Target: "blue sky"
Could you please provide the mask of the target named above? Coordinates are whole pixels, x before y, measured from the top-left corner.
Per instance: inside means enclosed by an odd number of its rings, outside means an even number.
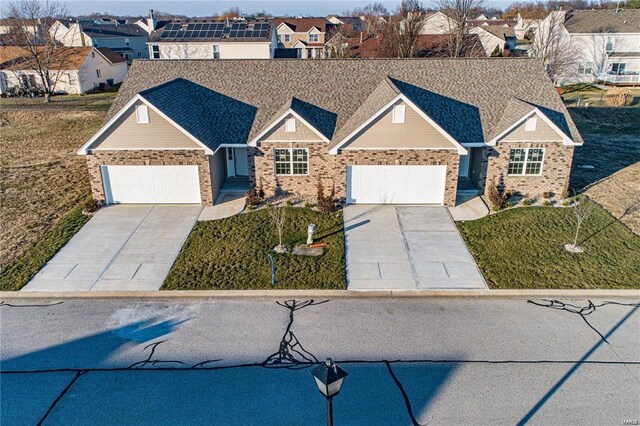
[[[77,15],[95,12],[108,12],[120,15],[146,15],[149,9],[182,14],[189,16],[197,16],[212,15],[236,5],[240,7],[243,12],[248,13],[265,10],[276,15],[309,15],[322,16],[332,13],[338,13],[368,4],[372,1],[331,0],[327,1],[309,0],[284,1],[278,0],[265,0],[261,1],[249,0],[241,0],[231,1],[223,0],[201,1],[185,0],[163,1],[116,1],[94,0],[66,0],[71,15]],[[497,0],[499,1],[486,1],[487,5],[502,7],[508,5],[511,1]],[[401,1],[386,1],[382,1],[392,11]],[[430,6],[430,1],[424,0],[425,6]]]

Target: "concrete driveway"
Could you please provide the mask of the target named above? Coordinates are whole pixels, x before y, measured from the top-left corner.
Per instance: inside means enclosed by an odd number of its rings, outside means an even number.
[[[179,251],[194,225],[202,209],[200,205],[113,205],[101,209],[46,265],[21,291],[90,291],[147,290],[156,290],[160,288]]]
[[[348,288],[354,290],[389,290],[442,289],[487,289],[486,284],[446,208],[440,207],[376,205],[349,206],[344,209],[344,217]]]

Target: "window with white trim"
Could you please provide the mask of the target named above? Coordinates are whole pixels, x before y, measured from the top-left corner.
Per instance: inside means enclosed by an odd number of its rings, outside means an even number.
[[[160,59],[160,56],[159,45],[152,45],[152,59]]]
[[[219,59],[220,57],[219,46],[217,45],[213,45],[212,48],[212,58],[215,59]]]
[[[149,122],[149,118],[148,109],[147,105],[139,105],[137,106],[136,107],[136,120],[138,124],[148,124]]]
[[[296,130],[296,122],[295,118],[288,118],[285,122],[285,132],[289,132],[288,133],[297,131]]]
[[[511,148],[509,156],[508,175],[540,175],[541,173],[544,155],[544,148]]]
[[[308,149],[292,148],[274,148],[275,168],[275,175],[308,175]]]
[[[97,78],[101,78],[101,69],[96,69],[96,74]]]
[[[396,105],[393,107],[392,114],[392,123],[395,124],[400,124],[405,123],[405,119],[406,109],[405,105]]]
[[[608,36],[606,42],[605,49],[607,53],[609,53],[613,52],[615,46],[614,45],[614,37],[612,36]]]
[[[319,34],[315,33],[311,33],[313,34],[309,34],[309,42],[311,43],[315,43],[319,42]]]
[[[525,123],[525,131],[530,132],[532,132],[536,130],[537,122],[537,117],[531,117],[527,119]]]
[[[579,62],[578,65],[578,74],[581,75],[592,75],[593,73],[594,63],[592,62]]]
[[[283,43],[287,43],[291,41],[291,35],[289,34],[283,34],[282,37],[282,41]]]

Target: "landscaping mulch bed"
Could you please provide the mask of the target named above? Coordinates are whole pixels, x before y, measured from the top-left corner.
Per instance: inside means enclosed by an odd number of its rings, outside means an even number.
[[[595,206],[590,216],[583,225],[578,242],[584,253],[569,253],[563,246],[572,242],[575,231],[575,220],[573,208],[543,207],[526,207],[511,209],[474,221],[457,223],[463,237],[491,288],[592,289],[640,289],[640,238],[600,206]]]
[[[283,243],[289,250],[289,254],[277,254],[272,249],[279,243],[276,231],[266,208],[220,220],[198,222],[192,231],[165,281],[162,290],[219,289],[346,289],[344,231],[341,211],[329,214],[300,207],[286,207],[287,214]],[[315,241],[328,243],[320,257],[290,255],[292,247],[306,242],[308,223],[316,224]],[[271,269],[269,254],[273,257],[276,270],[276,286],[271,286]]]

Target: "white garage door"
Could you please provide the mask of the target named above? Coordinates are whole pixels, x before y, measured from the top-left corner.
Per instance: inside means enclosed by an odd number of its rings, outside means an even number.
[[[418,166],[357,165],[359,166],[347,166],[347,203],[352,204],[444,204],[446,177],[446,165]]]
[[[101,166],[105,194],[107,204],[118,203],[201,203],[198,166]]]

